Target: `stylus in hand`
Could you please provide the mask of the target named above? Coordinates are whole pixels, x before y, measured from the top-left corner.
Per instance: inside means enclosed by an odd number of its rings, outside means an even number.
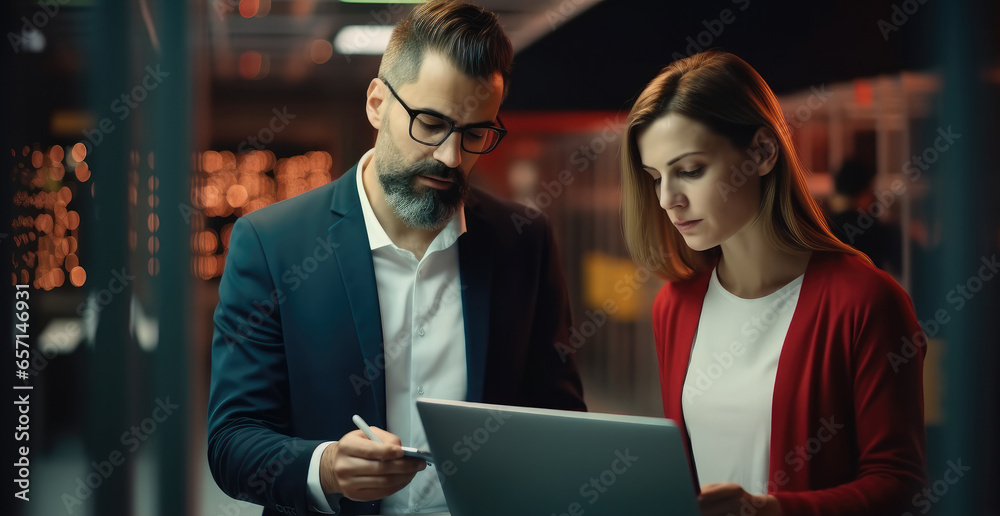
[[[356,426],[371,440],[378,443],[384,442],[374,433],[369,425],[359,415],[355,414],[352,419]],[[433,458],[430,453],[421,451],[415,448],[403,446],[404,456],[414,457],[425,460],[429,463],[433,463]]]
[[[382,443],[382,440],[373,432],[371,428],[364,420],[360,415],[355,414],[352,419],[356,426],[371,440],[378,443]]]

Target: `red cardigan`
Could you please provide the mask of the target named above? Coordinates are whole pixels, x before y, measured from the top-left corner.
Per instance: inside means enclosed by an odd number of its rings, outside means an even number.
[[[772,405],[768,493],[776,496],[785,515],[867,515],[900,514],[914,508],[910,501],[925,482],[925,436],[923,414],[922,364],[927,345],[908,296],[889,275],[848,254],[815,251],[809,262],[777,368]],[[690,279],[666,283],[655,299],[652,316],[661,380],[665,416],[683,425],[682,392],[692,347],[712,269]]]

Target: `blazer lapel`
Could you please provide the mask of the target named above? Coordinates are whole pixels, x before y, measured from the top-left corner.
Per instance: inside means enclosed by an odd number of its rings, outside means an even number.
[[[360,173],[356,165],[340,179],[340,185],[334,189],[331,211],[342,217],[329,228],[331,239],[335,244],[334,250],[352,313],[356,331],[366,365],[365,371],[370,374],[368,364],[379,364],[378,356],[383,352],[381,317],[372,256],[366,228],[356,185],[356,174]],[[368,422],[382,428],[386,427],[386,412],[384,371],[374,371],[374,377],[369,377],[378,419]]]
[[[479,210],[479,206],[473,191],[466,204],[466,216],[467,232],[459,238],[459,264],[466,342],[468,384],[467,400],[473,402],[482,402],[483,394],[487,352],[489,341],[489,323],[491,288],[491,274],[494,254],[492,242],[488,236],[492,233],[488,221]]]

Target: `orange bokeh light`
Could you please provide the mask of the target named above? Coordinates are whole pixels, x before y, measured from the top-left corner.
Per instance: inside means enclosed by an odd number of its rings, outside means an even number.
[[[54,163],[58,163],[62,161],[65,155],[64,150],[60,145],[55,145],[49,149],[49,156],[50,160]]]
[[[64,166],[60,163],[53,163],[52,167],[48,167],[49,177],[53,180],[58,182],[62,181],[65,175],[65,170]]]
[[[256,15],[260,7],[259,0],[240,0],[239,5],[239,9],[240,15],[246,18],[250,18]]]
[[[60,287],[64,284],[65,280],[65,275],[62,269],[57,268],[52,270],[49,274],[53,287]]]
[[[203,255],[214,254],[218,246],[218,237],[212,229],[197,232],[194,239],[194,253]]]
[[[252,50],[243,52],[240,56],[238,66],[241,77],[248,80],[260,78],[263,72],[263,64],[264,58],[261,53]]]
[[[57,223],[66,226],[67,216],[68,212],[66,208],[66,203],[61,202],[57,202],[54,208],[54,213],[55,219]]]
[[[72,191],[68,187],[64,186],[58,191],[58,200],[62,200],[64,203],[68,204],[72,199]]]
[[[222,201],[222,195],[218,187],[211,185],[207,185],[202,190],[202,203],[207,208],[214,208],[219,206]]]
[[[83,286],[86,280],[86,270],[79,266],[76,266],[71,268],[70,276],[71,282],[73,285],[78,287]]]
[[[77,211],[68,211],[66,215],[66,228],[70,230],[75,230],[79,227],[80,221],[80,217]]]
[[[310,45],[309,51],[311,60],[316,64],[322,64],[327,62],[333,56],[333,46],[329,41],[322,39],[315,39]]]
[[[74,161],[81,162],[85,160],[87,154],[87,150],[85,145],[81,142],[74,145],[72,149],[71,155]]]
[[[52,216],[48,214],[42,214],[35,219],[35,229],[42,233],[50,233],[52,230],[54,225]]]
[[[194,258],[194,267],[196,276],[205,280],[210,279],[215,276],[218,270],[218,262],[215,256],[200,256]]]
[[[211,174],[219,171],[223,165],[223,158],[217,151],[206,151],[202,156],[202,169],[207,173]]]
[[[232,207],[237,208],[241,207],[248,202],[248,196],[247,189],[242,185],[237,184],[232,186],[227,190],[226,197],[228,202]]]
[[[86,182],[90,177],[91,173],[90,172],[89,165],[85,162],[79,162],[76,167],[74,172],[78,180],[82,182]]]

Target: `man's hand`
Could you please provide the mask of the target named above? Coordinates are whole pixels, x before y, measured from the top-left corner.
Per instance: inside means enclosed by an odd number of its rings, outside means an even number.
[[[356,430],[347,434],[336,443],[329,445],[322,454],[320,464],[320,483],[325,493],[340,493],[350,499],[358,501],[368,501],[380,499],[390,495],[405,487],[413,478],[416,473],[426,468],[427,462],[416,458],[404,457],[400,440],[397,436],[376,427],[371,428],[384,443],[378,443],[368,439],[362,431]]]
[[[702,486],[701,494],[697,497],[701,516],[724,516],[734,514],[752,514],[756,516],[781,516],[782,512],[776,498],[771,495],[752,495],[746,492],[740,485],[733,483],[713,483]]]

